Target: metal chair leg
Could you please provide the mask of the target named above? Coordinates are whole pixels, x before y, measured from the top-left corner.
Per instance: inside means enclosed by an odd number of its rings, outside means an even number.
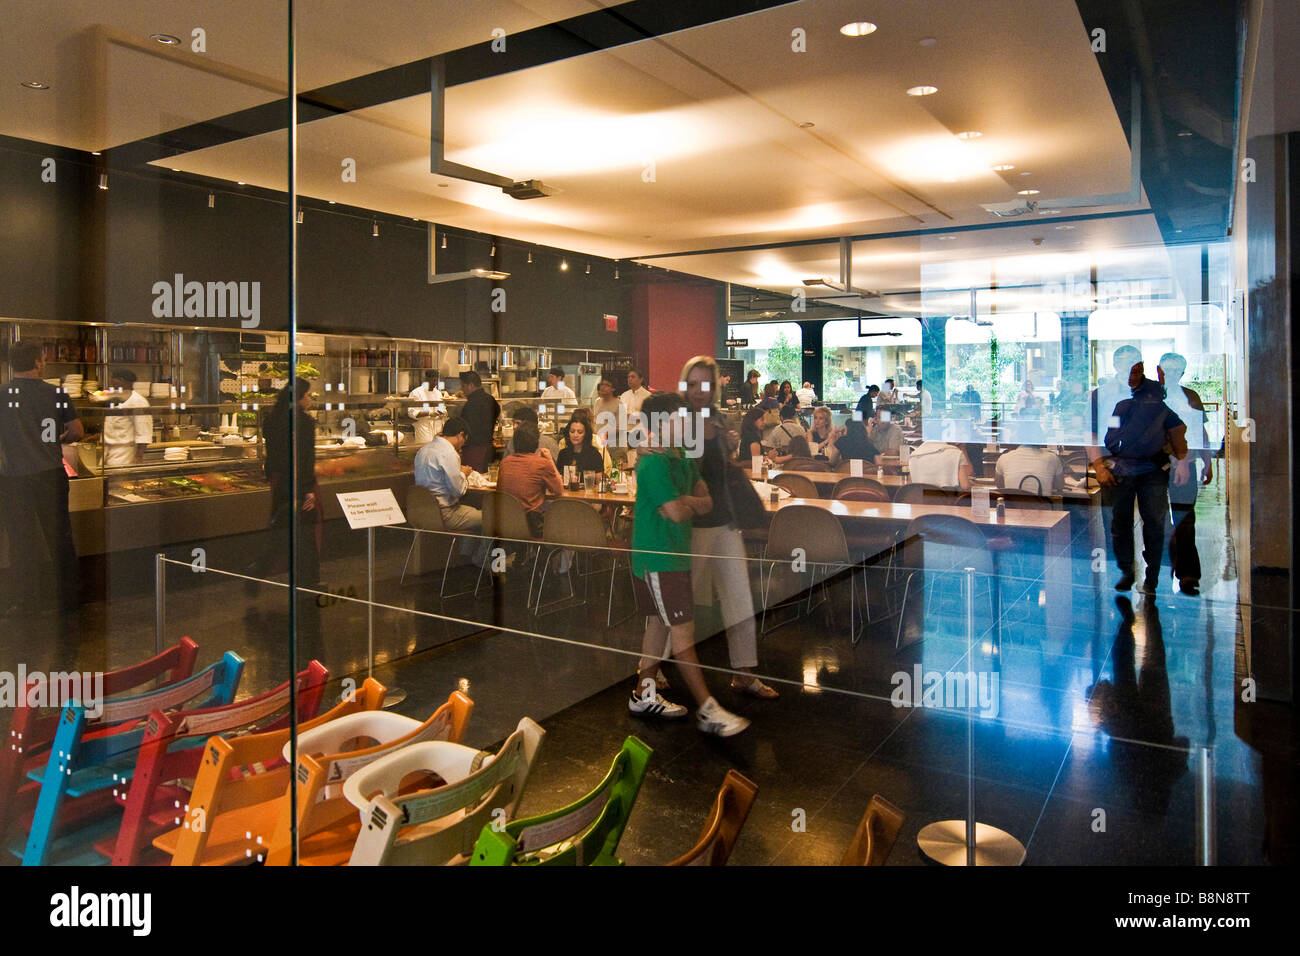
[[[899,610],[899,620],[896,635],[895,651],[899,650],[901,639],[901,633],[905,619],[906,608],[911,584],[916,572],[912,572],[906,579],[903,597]]]
[[[411,545],[408,549],[408,551],[399,580],[399,587],[405,587],[405,576],[409,565],[410,559],[418,544],[418,531],[413,537]]]

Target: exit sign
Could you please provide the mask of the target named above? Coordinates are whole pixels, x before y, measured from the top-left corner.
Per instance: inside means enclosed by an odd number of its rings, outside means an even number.
[[[606,331],[615,332],[618,330],[618,316],[611,314],[605,314],[603,315]]]
[[[728,338],[725,343],[726,347],[731,348],[743,348],[748,346],[748,338]]]

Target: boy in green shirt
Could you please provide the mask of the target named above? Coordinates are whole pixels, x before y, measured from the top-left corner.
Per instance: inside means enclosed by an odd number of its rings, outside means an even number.
[[[712,498],[693,461],[682,455],[681,442],[685,403],[677,393],[658,393],[646,399],[641,410],[648,423],[651,443],[638,458],[636,469],[636,503],[632,539],[632,564],[637,610],[645,616],[645,630],[637,683],[628,702],[632,714],[670,718],[684,717],[688,709],[663,698],[657,691],[654,675],[666,642],[698,707],[697,726],[702,732],[728,738],[744,730],[750,721],[723,709],[709,693],[695,653],[690,548],[693,516],[712,511]]]

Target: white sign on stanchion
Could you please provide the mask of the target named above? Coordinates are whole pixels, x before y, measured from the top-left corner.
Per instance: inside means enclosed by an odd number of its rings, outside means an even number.
[[[374,597],[375,527],[405,523],[406,519],[391,489],[378,489],[335,494],[352,530],[367,529],[367,590],[368,676],[373,676]],[[386,693],[383,706],[390,707],[402,702],[407,694],[402,690],[393,688]]]
[[[346,493],[340,493],[336,495],[352,530],[404,523],[406,519],[391,489],[380,489]]]

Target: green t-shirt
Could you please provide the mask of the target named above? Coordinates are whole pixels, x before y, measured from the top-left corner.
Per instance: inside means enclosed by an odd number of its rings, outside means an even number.
[[[657,509],[664,504],[691,493],[699,479],[699,473],[694,462],[675,449],[659,453],[644,453],[638,457],[636,472],[637,489],[632,538],[632,569],[639,578],[649,571],[686,571],[690,569],[691,521],[673,522],[662,516]]]

